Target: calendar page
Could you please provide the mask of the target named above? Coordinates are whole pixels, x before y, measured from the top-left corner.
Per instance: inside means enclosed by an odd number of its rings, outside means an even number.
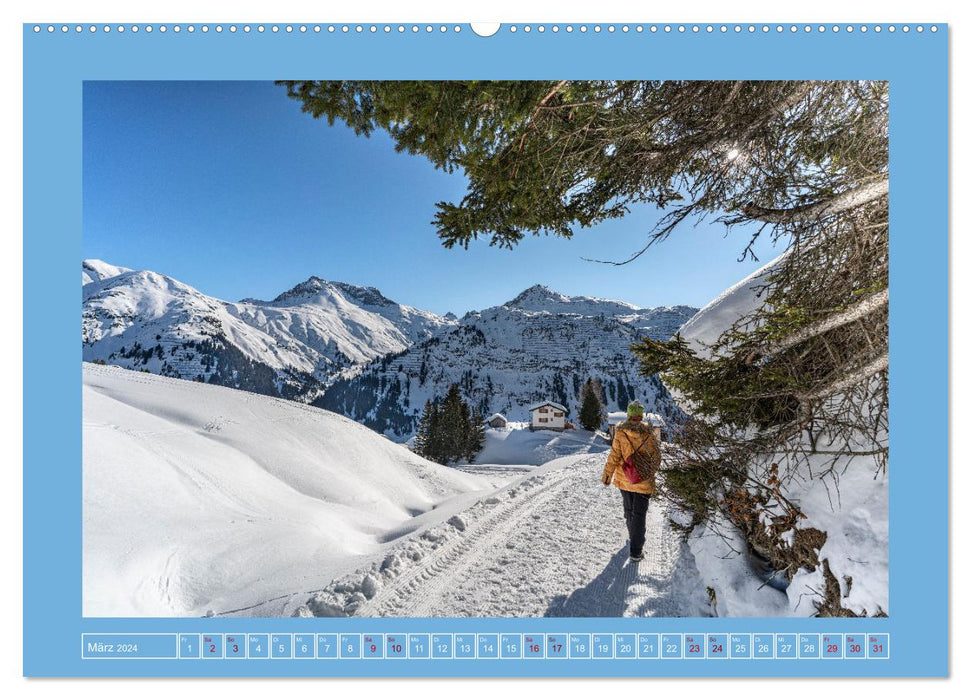
[[[24,674],[32,676],[937,676],[947,674],[947,282],[947,26],[943,24],[172,24],[26,24],[24,28]]]

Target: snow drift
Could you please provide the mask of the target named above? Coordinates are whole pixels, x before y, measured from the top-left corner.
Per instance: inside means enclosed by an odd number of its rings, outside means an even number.
[[[580,429],[558,432],[547,430],[530,431],[525,423],[510,423],[506,429],[486,429],[485,434],[485,442],[482,451],[475,457],[475,464],[484,465],[541,465],[563,456],[604,452],[609,450],[609,444],[605,438],[595,433]]]
[[[768,282],[772,273],[783,260],[785,253],[771,261],[725,291],[690,318],[678,331],[682,338],[687,341],[692,349],[701,356],[708,356],[707,348],[716,342],[721,335],[740,319],[747,316],[757,310],[764,300],[763,289]]]
[[[318,586],[353,568],[360,557],[372,556],[382,548],[382,537],[417,515],[471,491],[493,486],[481,478],[433,464],[346,418],[297,403],[225,388],[85,363],[83,371],[83,615],[88,616],[182,616],[227,611]]]

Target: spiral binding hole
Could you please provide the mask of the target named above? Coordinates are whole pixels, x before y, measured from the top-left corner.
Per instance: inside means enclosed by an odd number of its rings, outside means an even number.
[[[865,25],[753,25],[743,25],[660,25],[660,30],[669,34],[675,30],[679,33],[728,33],[769,34],[774,29],[776,33],[834,33],[898,33],[938,33],[938,25]],[[129,32],[160,33],[183,33],[182,25],[93,25],[35,25],[30,26],[31,32],[54,34],[59,30],[66,35],[73,29],[75,34],[120,33]],[[557,33],[561,31],[599,34],[642,33],[646,30],[644,25],[585,25],[512,24],[507,27],[508,33]],[[373,25],[327,25],[327,33],[358,33],[408,33],[409,25]],[[449,33],[462,33],[462,25],[429,25],[410,25],[411,33]],[[212,28],[216,34],[222,34],[227,28],[229,33],[252,33],[251,25],[204,25],[198,25],[198,31],[206,35]],[[289,25],[282,25],[284,33],[291,34],[321,33],[321,25]],[[185,32],[196,33],[197,25],[185,25]],[[271,33],[280,33],[281,25],[270,25]],[[659,32],[659,25],[650,25],[647,29],[652,33]],[[265,33],[266,25],[255,25],[257,33]],[[492,36],[496,30],[492,30],[479,36]],[[479,34],[474,24],[472,31]],[[492,25],[497,29],[500,25]]]

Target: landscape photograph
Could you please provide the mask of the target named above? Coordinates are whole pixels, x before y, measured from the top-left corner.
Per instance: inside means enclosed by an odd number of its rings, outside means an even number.
[[[340,81],[283,79],[275,81],[87,81],[83,93],[83,207],[81,304],[83,611],[85,617],[868,617],[889,615],[888,83],[879,81]]]

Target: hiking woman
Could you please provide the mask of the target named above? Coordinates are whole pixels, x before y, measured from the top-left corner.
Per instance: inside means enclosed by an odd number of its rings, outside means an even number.
[[[606,487],[612,483],[620,489],[623,499],[624,514],[629,536],[629,558],[635,562],[643,559],[643,548],[645,540],[646,518],[650,497],[655,491],[654,471],[660,463],[660,450],[652,428],[643,422],[644,406],[635,400],[627,406],[627,420],[616,427],[611,449],[602,476],[602,482]]]

